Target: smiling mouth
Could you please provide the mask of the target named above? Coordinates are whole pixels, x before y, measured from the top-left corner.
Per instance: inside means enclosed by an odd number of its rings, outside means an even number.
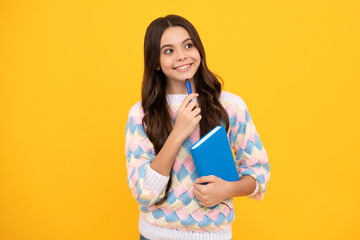
[[[192,63],[190,64],[185,65],[175,68],[174,69],[181,72],[183,72],[189,70],[191,67]]]

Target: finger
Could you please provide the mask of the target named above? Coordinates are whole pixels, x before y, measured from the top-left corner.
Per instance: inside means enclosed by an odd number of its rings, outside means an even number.
[[[199,94],[197,93],[193,93],[189,94],[189,95],[185,97],[184,101],[182,103],[179,108],[185,108],[191,100],[199,96]]]
[[[200,194],[196,196],[197,199],[202,202],[205,202],[205,198]]]
[[[206,185],[199,184],[195,183],[194,186],[194,192],[196,191],[198,195],[203,196],[203,195],[206,190]]]
[[[191,112],[194,117],[200,114],[201,110],[200,108],[196,108]]]
[[[197,102],[196,101],[192,101],[188,103],[185,107],[185,108],[190,110],[191,112],[194,108],[198,108],[199,106]]]
[[[202,116],[200,114],[196,116],[195,120],[198,124],[202,118]]]
[[[199,186],[198,190],[197,190],[202,197],[208,196],[207,195],[209,191],[209,188],[207,184],[199,184]]]
[[[202,187],[203,185],[195,183],[194,183],[193,187],[194,189],[194,193],[195,191],[199,193],[200,193],[202,189]]]
[[[203,201],[199,201],[199,204],[204,207],[211,207],[207,202]]]
[[[196,179],[196,183],[206,183],[215,182],[217,179],[217,177],[213,175],[208,175],[210,176],[204,176]]]
[[[201,198],[202,200],[202,195],[198,190],[194,190],[194,194],[196,198],[200,200]]]
[[[194,194],[197,199],[201,198],[201,192],[200,194],[199,190],[194,189]]]

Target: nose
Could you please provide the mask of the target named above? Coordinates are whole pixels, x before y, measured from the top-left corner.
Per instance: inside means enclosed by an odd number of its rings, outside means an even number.
[[[187,57],[185,53],[184,52],[184,51],[179,50],[178,52],[177,61],[182,61],[186,59],[187,59]]]

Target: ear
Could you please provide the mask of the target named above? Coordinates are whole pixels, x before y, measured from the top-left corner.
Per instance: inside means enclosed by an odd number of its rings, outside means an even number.
[[[155,69],[155,70],[159,71],[160,70],[160,66],[156,66]]]

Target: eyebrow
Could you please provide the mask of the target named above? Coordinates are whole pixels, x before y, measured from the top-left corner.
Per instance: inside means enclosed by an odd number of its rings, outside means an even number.
[[[160,50],[164,48],[165,47],[172,47],[174,46],[170,44],[167,44],[163,45],[160,49]],[[185,39],[182,43],[183,44],[189,40],[193,40],[190,38]]]

